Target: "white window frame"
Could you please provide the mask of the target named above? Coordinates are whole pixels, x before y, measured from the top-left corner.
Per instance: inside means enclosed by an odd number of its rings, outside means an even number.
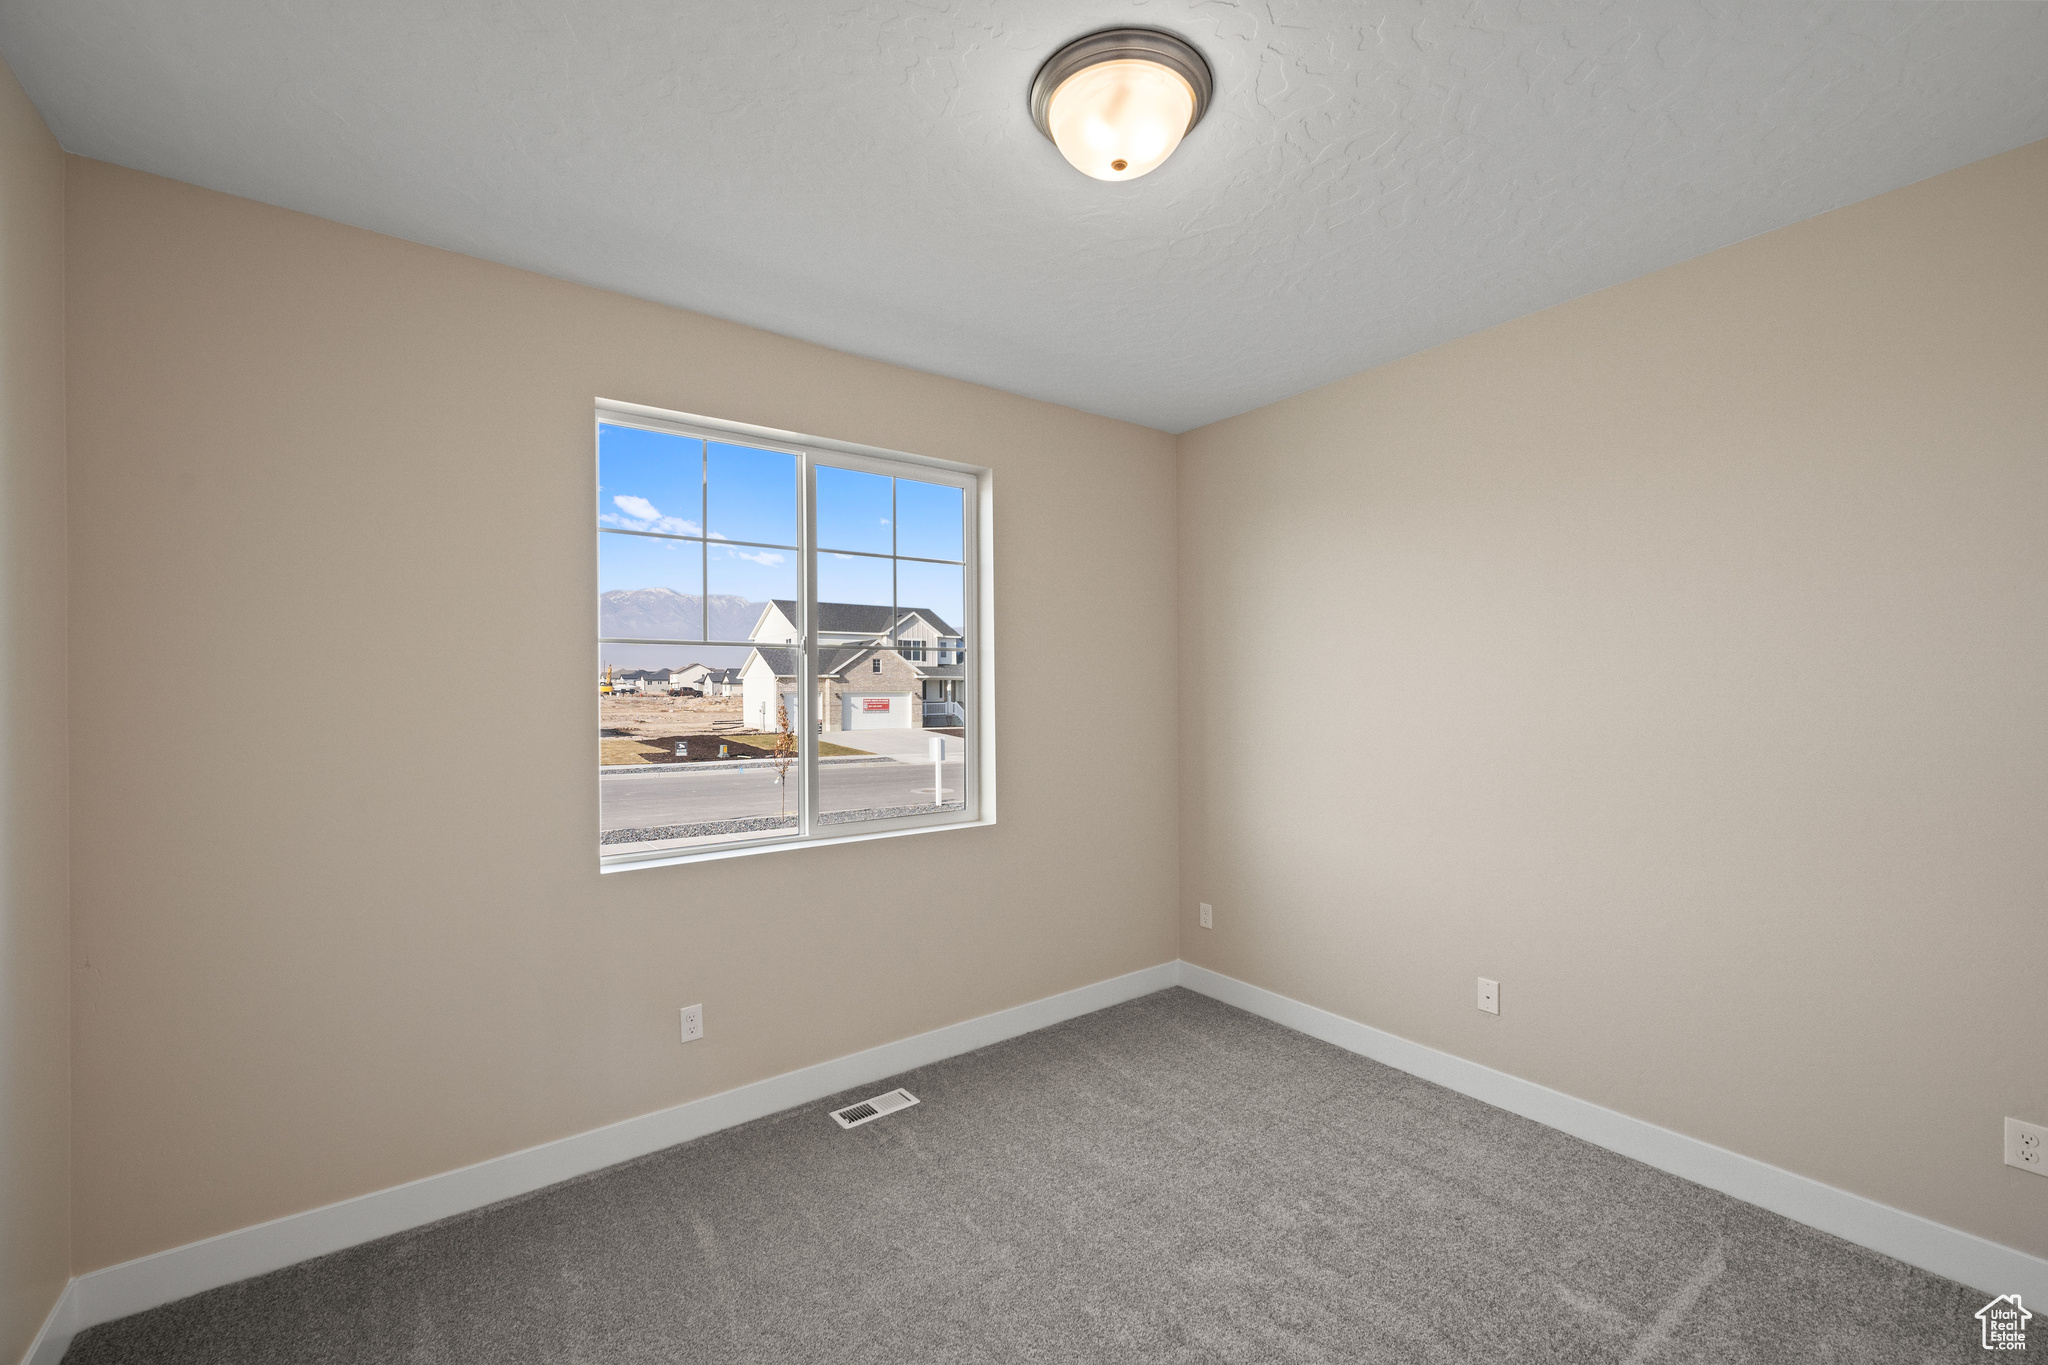
[[[695,848],[606,853],[600,844],[600,870],[605,873],[995,824],[992,656],[992,472],[983,467],[619,401],[596,399],[592,436],[594,482],[598,428],[609,423],[790,453],[798,458],[800,531],[798,600],[800,639],[798,825],[793,831]],[[819,647],[815,605],[815,467],[820,464],[955,486],[963,489],[963,552],[965,621],[961,622],[967,720],[962,758],[964,809],[841,824],[818,821]],[[753,647],[754,641],[702,640],[669,643]],[[601,541],[592,521],[593,565]],[[600,598],[594,590],[590,596],[594,615]],[[599,619],[595,639],[605,644]]]

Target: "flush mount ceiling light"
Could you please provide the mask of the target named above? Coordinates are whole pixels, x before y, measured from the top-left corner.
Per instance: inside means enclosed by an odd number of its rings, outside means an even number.
[[[1212,73],[1200,52],[1179,37],[1149,29],[1120,28],[1087,35],[1058,50],[1038,71],[1030,91],[1033,121],[1075,168],[1098,180],[1121,181],[1140,177],[1162,164],[1205,113],[1212,91]]]

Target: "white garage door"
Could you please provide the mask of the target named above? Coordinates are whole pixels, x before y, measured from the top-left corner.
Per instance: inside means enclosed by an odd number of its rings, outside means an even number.
[[[856,693],[844,695],[842,701],[842,727],[847,730],[898,728],[911,728],[911,693]]]

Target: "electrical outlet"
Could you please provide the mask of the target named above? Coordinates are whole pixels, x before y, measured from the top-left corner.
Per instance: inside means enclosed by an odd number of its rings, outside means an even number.
[[[1499,1015],[1499,982],[1480,976],[1477,980],[1477,1007],[1480,1011],[1495,1015]]]
[[[1209,904],[1203,902],[1200,906],[1200,926],[1205,929],[1213,929],[1213,907]]]
[[[2038,1175],[2048,1176],[2048,1126],[2032,1124],[2008,1116],[2004,1121],[2004,1161],[2008,1164]]]
[[[681,1009],[681,1042],[686,1043],[703,1038],[704,1029],[702,1004],[686,1006]]]

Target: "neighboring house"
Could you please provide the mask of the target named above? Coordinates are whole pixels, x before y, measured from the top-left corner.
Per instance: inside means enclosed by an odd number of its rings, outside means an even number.
[[[683,668],[632,670],[614,669],[610,675],[614,692],[627,693],[663,691],[680,687],[696,688],[705,695],[713,695],[706,687],[707,679],[721,673],[697,662]],[[736,689],[739,681],[739,670],[722,670]]]
[[[672,687],[685,687],[703,690],[705,678],[714,670],[700,663],[693,663],[687,666],[668,670],[668,684]]]
[[[739,694],[742,684],[742,670],[734,668],[707,670],[699,686],[705,697],[721,697]]]
[[[895,644],[890,644],[892,609],[886,606],[823,602],[819,604],[819,716],[826,731],[964,726],[964,636],[930,609],[904,606],[893,613]],[[789,646],[798,640],[795,602],[778,599],[767,604],[751,638],[757,642],[744,667],[743,719],[751,728],[776,729],[779,706],[787,706],[794,716],[799,654]]]
[[[649,692],[666,690],[671,684],[675,671],[664,669],[617,671],[613,678],[614,692]]]

